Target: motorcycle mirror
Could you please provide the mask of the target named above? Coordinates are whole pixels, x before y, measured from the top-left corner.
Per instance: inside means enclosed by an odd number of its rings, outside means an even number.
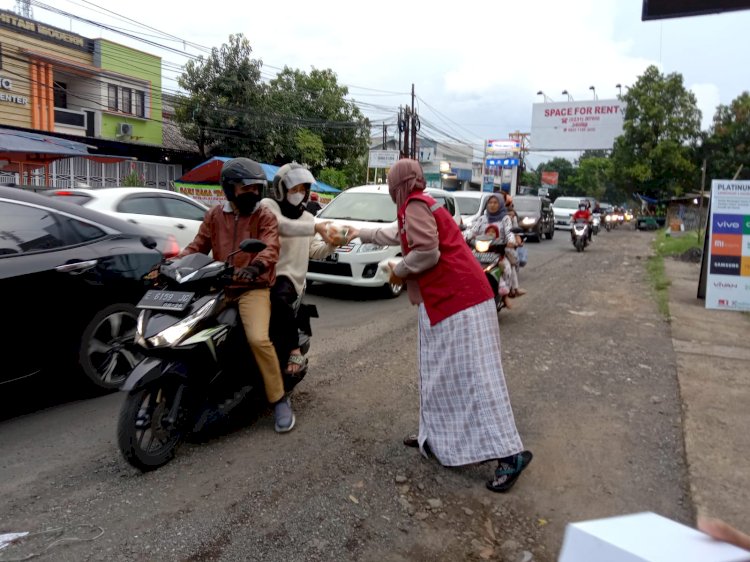
[[[261,251],[266,248],[266,244],[259,240],[255,239],[244,239],[240,244],[240,248],[243,252],[250,253],[257,253]]]
[[[149,236],[144,236],[140,238],[142,245],[149,249],[154,249],[158,246],[157,242],[153,237]]]

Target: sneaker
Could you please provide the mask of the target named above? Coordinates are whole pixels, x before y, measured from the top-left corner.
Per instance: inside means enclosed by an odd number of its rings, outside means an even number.
[[[289,399],[285,397],[274,405],[275,431],[279,433],[289,432],[293,429],[295,422],[295,418]]]

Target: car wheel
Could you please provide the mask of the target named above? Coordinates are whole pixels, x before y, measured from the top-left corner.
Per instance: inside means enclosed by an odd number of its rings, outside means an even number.
[[[119,303],[108,306],[97,313],[88,323],[82,334],[79,350],[79,362],[84,373],[91,383],[100,389],[111,390],[119,388],[135,366],[142,358],[134,341],[138,312],[135,306],[125,303]]]
[[[389,283],[383,286],[382,293],[385,298],[395,298],[399,296],[403,292],[404,286],[403,284],[399,285]]]
[[[541,222],[538,225],[536,229],[535,236],[535,240],[537,243],[541,243],[543,236],[543,230]]]

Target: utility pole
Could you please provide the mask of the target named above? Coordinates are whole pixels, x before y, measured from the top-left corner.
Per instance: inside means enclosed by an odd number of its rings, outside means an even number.
[[[416,136],[417,132],[417,124],[418,120],[415,111],[415,89],[414,84],[412,84],[411,103],[411,143],[410,158],[416,159],[416,150],[417,140]]]
[[[383,124],[382,143],[382,148],[384,151],[387,147],[387,126],[384,122]]]
[[[516,191],[521,181],[521,171],[523,167],[525,170],[525,155],[528,151],[528,139],[531,134],[527,132],[523,133],[517,130],[513,133],[509,133],[509,139],[520,142],[519,161],[519,165],[516,169],[516,176],[515,180]],[[512,192],[511,195],[515,197],[516,192]],[[512,186],[511,187],[511,191],[513,191]]]

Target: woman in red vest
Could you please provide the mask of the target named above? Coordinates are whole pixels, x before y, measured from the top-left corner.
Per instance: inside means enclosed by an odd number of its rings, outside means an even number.
[[[419,308],[419,329],[420,419],[418,436],[406,437],[405,444],[419,447],[424,455],[427,447],[443,466],[460,466],[492,460],[499,460],[494,478],[486,483],[489,489],[498,492],[508,491],[532,459],[532,454],[524,449],[515,424],[502,368],[499,327],[492,289],[449,212],[424,192],[425,182],[419,162],[403,158],[393,166],[388,175],[389,192],[398,209],[398,224],[372,229],[350,229],[349,238],[358,237],[365,243],[402,246],[403,261],[391,266],[391,282],[406,283],[409,300]]]

